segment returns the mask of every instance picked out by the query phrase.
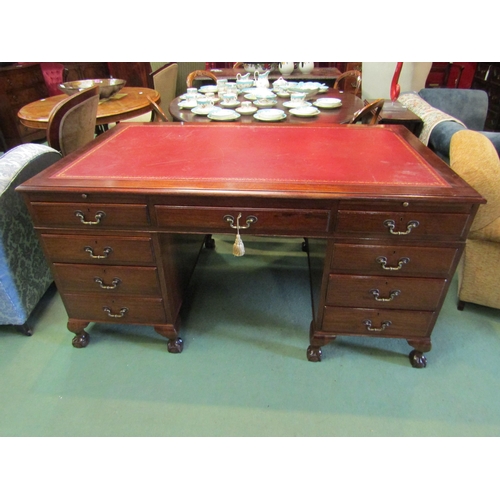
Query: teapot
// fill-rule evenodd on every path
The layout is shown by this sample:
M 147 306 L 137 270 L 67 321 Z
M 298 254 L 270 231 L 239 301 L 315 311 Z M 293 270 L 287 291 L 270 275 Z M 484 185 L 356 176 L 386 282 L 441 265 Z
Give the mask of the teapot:
M 254 74 L 255 82 L 255 86 L 259 88 L 269 88 L 270 84 L 268 78 L 268 76 L 270 72 L 270 70 L 268 70 L 262 73 L 260 73 L 256 70 Z

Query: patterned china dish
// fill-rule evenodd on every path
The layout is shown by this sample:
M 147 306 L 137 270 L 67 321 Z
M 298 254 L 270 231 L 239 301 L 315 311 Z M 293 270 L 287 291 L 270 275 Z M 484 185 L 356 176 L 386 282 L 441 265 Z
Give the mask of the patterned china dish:
M 238 119 L 241 115 L 235 111 L 230 109 L 219 109 L 217 110 L 212 112 L 208 114 L 208 118 L 212 120 L 219 121 L 230 121 Z
M 196 107 L 197 106 L 197 102 L 195 101 L 191 103 L 190 101 L 180 101 L 178 105 L 180 109 L 192 109 Z
M 190 110 L 194 113 L 198 115 L 205 116 L 211 113 L 221 109 L 221 108 L 213 106 L 197 106 Z
M 286 118 L 286 114 L 284 111 L 277 109 L 261 109 L 255 113 L 254 118 L 263 121 L 278 121 Z
M 271 108 L 277 104 L 277 101 L 273 99 L 269 99 L 265 98 L 267 99 L 258 99 L 254 100 L 254 105 L 258 107 L 259 108 Z
M 336 108 L 342 106 L 342 102 L 340 99 L 336 98 L 319 98 L 314 102 L 314 106 L 327 109 L 330 108 Z
M 290 109 L 290 113 L 296 116 L 305 117 L 309 117 L 316 116 L 321 113 L 320 112 L 316 107 L 312 106 L 306 106 L 302 107 L 294 108 Z
M 199 91 L 203 93 L 215 93 L 219 90 L 218 89 L 217 85 L 206 85 L 200 87 Z
M 284 106 L 288 108 L 295 108 L 311 106 L 313 105 L 310 102 L 306 101 L 299 102 L 291 101 L 287 101 L 283 103 L 283 107 Z
M 266 89 L 260 88 L 254 87 L 256 88 L 245 89 L 245 96 L 244 94 L 245 99 L 249 100 L 264 99 L 273 99 L 277 96 L 276 95 L 273 91 Z
M 118 93 L 123 88 L 127 80 L 110 78 L 112 79 L 97 79 L 79 80 L 61 83 L 59 87 L 61 91 L 68 95 L 72 95 L 96 85 L 99 85 L 99 99 L 107 99 Z
M 241 101 L 235 100 L 231 101 L 222 101 L 218 104 L 221 106 L 225 108 L 235 108 L 239 106 Z
M 237 108 L 234 110 L 242 115 L 251 115 L 258 111 L 258 108 L 254 106 L 241 107 L 241 106 Z
M 299 82 L 295 83 L 289 83 L 286 88 L 287 92 L 299 92 L 306 93 L 308 99 L 309 98 L 315 95 L 319 92 L 324 92 L 328 91 L 328 86 L 318 82 Z

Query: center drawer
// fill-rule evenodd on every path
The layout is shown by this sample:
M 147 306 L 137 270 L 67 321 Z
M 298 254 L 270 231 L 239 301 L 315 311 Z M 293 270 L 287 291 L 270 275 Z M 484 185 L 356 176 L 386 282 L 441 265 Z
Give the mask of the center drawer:
M 236 226 L 238 215 L 242 214 L 239 223 L 245 234 L 289 234 L 301 236 L 306 236 L 312 234 L 327 234 L 331 211 L 318 209 L 306 210 L 272 208 L 273 209 L 260 209 L 229 207 L 195 207 L 155 205 L 158 227 L 181 232 L 190 230 L 204 232 L 233 233 L 237 230 L 231 227 L 231 219 Z M 230 221 L 226 216 L 231 217 Z
M 156 267 L 114 266 L 86 265 L 65 264 L 56 263 L 54 267 L 57 282 L 61 284 L 63 292 L 101 293 L 108 294 L 112 293 L 157 296 L 161 294 Z

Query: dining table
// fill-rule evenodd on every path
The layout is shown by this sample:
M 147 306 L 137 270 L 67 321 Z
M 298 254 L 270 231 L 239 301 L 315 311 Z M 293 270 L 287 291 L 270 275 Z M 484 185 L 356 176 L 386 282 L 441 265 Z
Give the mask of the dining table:
M 97 126 L 106 125 L 135 117 L 145 113 L 150 110 L 151 105 L 148 96 L 155 102 L 160 102 L 160 94 L 155 89 L 140 87 L 123 87 L 119 92 L 110 98 L 99 100 L 96 123 Z M 46 129 L 48 125 L 50 115 L 53 109 L 61 102 L 71 97 L 65 94 L 60 94 L 32 102 L 22 107 L 18 112 L 18 117 L 21 123 L 27 127 L 38 129 Z
M 318 108 L 319 114 L 312 116 L 295 116 L 290 112 L 291 108 L 287 107 L 286 103 L 290 101 L 290 97 L 282 97 L 276 96 L 277 103 L 271 109 L 279 109 L 285 112 L 286 118 L 272 123 L 286 123 L 300 125 L 337 124 L 348 123 L 352 118 L 355 112 L 364 107 L 364 101 L 360 98 L 351 93 L 347 93 L 337 90 L 330 89 L 326 92 L 317 94 L 306 99 L 313 105 L 316 100 L 320 98 L 336 98 L 341 100 L 341 106 L 334 108 Z M 206 116 L 196 114 L 189 109 L 180 107 L 180 103 L 184 100 L 182 96 L 179 96 L 170 102 L 169 110 L 175 121 L 182 122 L 207 123 L 222 123 L 213 121 Z M 238 123 L 255 125 L 261 123 L 270 123 L 257 120 L 253 115 L 242 115 L 234 122 Z M 238 101 L 242 102 L 248 99 L 244 96 L 248 94 L 243 92 L 238 95 Z M 223 108 L 219 101 L 215 103 L 215 106 Z

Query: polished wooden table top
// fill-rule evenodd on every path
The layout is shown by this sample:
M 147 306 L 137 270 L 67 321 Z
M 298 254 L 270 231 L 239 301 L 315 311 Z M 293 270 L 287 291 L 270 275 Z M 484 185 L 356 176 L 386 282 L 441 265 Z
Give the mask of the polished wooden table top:
M 156 102 L 160 100 L 160 94 L 154 89 L 138 87 L 124 87 L 119 92 L 118 97 L 100 101 L 97 113 L 96 125 L 103 125 L 120 121 L 138 116 L 150 110 L 150 103 L 147 98 L 148 96 Z M 23 125 L 31 128 L 42 129 L 46 129 L 48 124 L 50 114 L 56 105 L 68 97 L 65 93 L 39 100 L 26 105 L 19 110 L 18 117 Z
M 258 120 L 252 115 L 242 115 L 233 123 L 239 123 L 256 125 L 260 123 L 267 124 L 271 123 L 278 124 L 284 123 L 309 125 L 316 124 L 337 124 L 348 123 L 353 116 L 355 112 L 362 108 L 364 104 L 361 98 L 357 97 L 352 94 L 330 89 L 327 93 L 319 93 L 308 100 L 313 103 L 317 98 L 332 97 L 342 99 L 342 106 L 331 109 L 318 108 L 320 111 L 319 115 L 308 117 L 304 117 L 294 116 L 284 104 L 289 98 L 276 97 L 277 103 L 272 109 L 282 109 L 287 115 L 285 119 L 273 122 L 263 122 Z M 179 108 L 179 104 L 183 99 L 178 97 L 171 102 L 169 109 L 175 121 L 201 123 L 229 123 L 227 122 L 216 122 L 211 120 L 206 116 L 194 114 L 191 110 Z M 238 96 L 239 101 L 245 101 L 244 92 Z M 219 103 L 215 106 L 222 107 Z
M 311 80 L 324 82 L 329 81 L 330 86 L 333 86 L 334 82 L 341 73 L 337 68 L 314 68 L 312 72 L 308 74 L 302 74 L 299 70 L 295 70 L 289 75 L 284 76 L 278 70 L 271 71 L 268 78 L 271 82 L 283 76 L 284 79 L 288 80 L 311 81 Z M 209 71 L 215 74 L 217 78 L 225 78 L 229 80 L 236 80 L 238 73 L 242 75 L 249 73 L 242 67 L 240 68 L 209 69 Z M 196 80 L 209 80 L 209 78 L 202 76 L 196 78 Z M 253 72 L 250 72 L 250 73 L 253 78 Z

